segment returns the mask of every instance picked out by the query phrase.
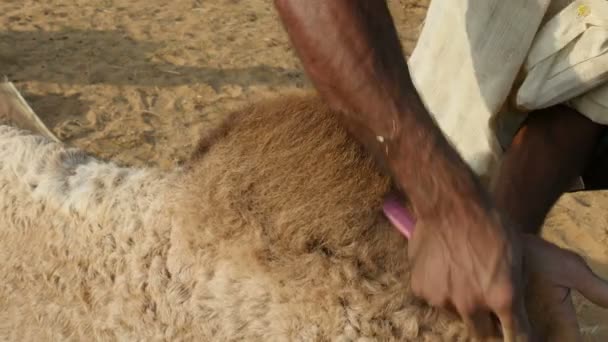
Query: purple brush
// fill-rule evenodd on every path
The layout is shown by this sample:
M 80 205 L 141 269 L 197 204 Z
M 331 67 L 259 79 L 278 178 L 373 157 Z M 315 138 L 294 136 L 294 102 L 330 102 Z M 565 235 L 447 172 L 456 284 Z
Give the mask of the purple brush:
M 402 205 L 400 200 L 396 196 L 392 195 L 385 200 L 383 207 L 383 210 L 386 216 L 389 220 L 397 229 L 401 233 L 408 239 L 410 239 L 413 233 L 415 225 L 415 221 L 410 213 L 406 207 Z

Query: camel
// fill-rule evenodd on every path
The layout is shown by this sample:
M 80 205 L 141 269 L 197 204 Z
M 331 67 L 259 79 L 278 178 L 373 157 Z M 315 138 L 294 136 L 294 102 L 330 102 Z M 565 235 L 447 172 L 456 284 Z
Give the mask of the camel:
M 71 340 L 76 341 L 373 341 L 467 341 L 474 338 L 453 314 L 431 308 L 413 295 L 409 287 L 408 243 L 382 214 L 382 197 L 393 188 L 390 180 L 357 142 L 348 135 L 334 112 L 314 94 L 289 96 L 252 105 L 229 115 L 221 127 L 203 136 L 190 161 L 169 173 L 150 168 L 125 167 L 95 158 L 76 148 L 66 147 L 36 122 L 26 130 L 8 125 L 0 126 L 0 340 L 25 341 Z M 534 323 L 542 322 L 542 314 L 530 317 Z

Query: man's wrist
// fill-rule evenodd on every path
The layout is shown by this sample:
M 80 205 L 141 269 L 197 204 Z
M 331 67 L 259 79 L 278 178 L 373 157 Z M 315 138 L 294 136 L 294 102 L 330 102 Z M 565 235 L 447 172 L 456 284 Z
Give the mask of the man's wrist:
M 494 206 L 488 193 L 477 177 L 446 139 L 438 128 L 430 124 L 420 128 L 418 142 L 411 135 L 416 132 L 402 132 L 401 136 L 391 147 L 395 152 L 387 156 L 389 166 L 398 185 L 407 194 L 415 209 L 417 216 L 421 219 L 431 218 L 454 212 L 460 212 L 473 211 L 481 213 L 489 211 Z

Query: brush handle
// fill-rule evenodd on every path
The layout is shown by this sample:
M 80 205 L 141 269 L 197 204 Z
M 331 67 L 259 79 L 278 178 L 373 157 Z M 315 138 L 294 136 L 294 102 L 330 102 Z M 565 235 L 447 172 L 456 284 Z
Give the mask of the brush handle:
M 401 233 L 408 239 L 410 239 L 413 233 L 415 226 L 415 221 L 413 217 L 409 211 L 396 196 L 390 196 L 385 199 L 383 206 L 384 213 L 389 220 L 395 227 Z

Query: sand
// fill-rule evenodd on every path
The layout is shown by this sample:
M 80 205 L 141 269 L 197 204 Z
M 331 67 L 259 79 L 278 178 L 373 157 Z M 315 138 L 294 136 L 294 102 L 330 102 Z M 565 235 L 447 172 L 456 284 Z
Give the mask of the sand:
M 184 161 L 191 152 L 201 131 L 213 127 L 231 110 L 250 102 L 310 87 L 275 15 L 271 0 L 47 0 L 1 0 L 0 9 L 0 73 L 8 76 L 50 129 L 64 142 L 84 149 L 98 156 L 130 165 L 152 165 L 170 168 Z M 545 234 L 551 240 L 581 253 L 600 274 L 608 278 L 608 192 L 567 194 L 556 207 L 547 223 Z M 406 53 L 413 49 L 429 0 L 392 0 L 390 4 Z M 594 336 L 591 340 L 608 341 L 608 311 L 600 309 L 577 297 L 576 302 L 581 318 L 583 330 Z

